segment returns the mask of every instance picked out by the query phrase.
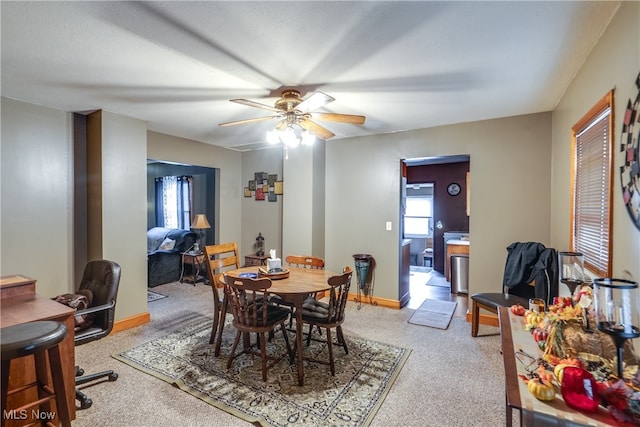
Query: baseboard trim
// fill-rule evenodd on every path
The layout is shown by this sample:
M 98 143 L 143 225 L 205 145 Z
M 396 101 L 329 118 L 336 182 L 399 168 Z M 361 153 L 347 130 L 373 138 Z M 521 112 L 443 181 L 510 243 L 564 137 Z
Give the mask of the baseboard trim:
M 499 321 L 497 316 L 492 314 L 482 314 L 482 312 L 479 316 L 479 324 L 484 325 L 490 326 L 499 327 Z M 467 311 L 466 316 L 466 321 L 470 323 L 472 322 L 472 315 L 470 311 Z
M 150 322 L 151 318 L 149 311 L 144 313 L 138 314 L 127 318 L 116 321 L 113 328 L 111 333 L 117 333 L 128 329 L 145 324 Z
M 349 293 L 349 301 L 377 306 L 385 307 L 389 308 L 400 309 L 401 307 L 400 301 L 391 299 L 383 298 L 372 296 L 373 297 L 366 296 L 361 294 L 358 301 L 358 295 L 353 293 Z

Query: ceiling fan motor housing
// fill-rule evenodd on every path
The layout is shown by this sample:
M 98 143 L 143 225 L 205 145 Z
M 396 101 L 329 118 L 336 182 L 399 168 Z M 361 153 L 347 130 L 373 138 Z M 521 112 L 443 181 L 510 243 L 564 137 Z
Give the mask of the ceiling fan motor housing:
M 302 101 L 300 97 L 300 92 L 296 90 L 285 90 L 282 94 L 282 98 L 278 99 L 274 104 L 275 108 L 280 109 L 287 112 L 293 111 Z

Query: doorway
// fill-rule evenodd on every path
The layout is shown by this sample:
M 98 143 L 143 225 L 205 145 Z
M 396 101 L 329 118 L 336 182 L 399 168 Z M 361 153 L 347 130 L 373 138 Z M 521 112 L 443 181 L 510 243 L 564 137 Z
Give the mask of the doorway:
M 456 294 L 451 294 L 451 287 L 446 275 L 446 254 L 445 233 L 457 232 L 469 234 L 468 188 L 468 175 L 470 168 L 470 155 L 408 159 L 403 160 L 401 183 L 403 187 L 401 193 L 401 242 L 411 240 L 410 260 L 409 264 L 410 276 L 410 306 L 421 303 L 424 298 L 448 299 L 452 298 L 466 301 L 466 295 L 456 298 Z

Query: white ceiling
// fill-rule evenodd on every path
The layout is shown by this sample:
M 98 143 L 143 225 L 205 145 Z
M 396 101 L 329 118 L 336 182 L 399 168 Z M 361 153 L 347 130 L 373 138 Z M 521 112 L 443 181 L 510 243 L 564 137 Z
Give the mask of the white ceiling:
M 385 1 L 216 2 L 1 2 L 1 95 L 70 112 L 85 112 L 100 109 L 147 121 L 150 130 L 242 150 L 262 145 L 275 120 L 220 128 L 217 123 L 269 115 L 266 111 L 227 101 L 232 98 L 245 98 L 271 106 L 283 88 L 297 88 L 304 94 L 318 89 L 337 98 L 320 111 L 366 115 L 365 125 L 321 122 L 339 138 L 386 133 L 552 110 L 617 9 L 618 1 L 405 2 Z

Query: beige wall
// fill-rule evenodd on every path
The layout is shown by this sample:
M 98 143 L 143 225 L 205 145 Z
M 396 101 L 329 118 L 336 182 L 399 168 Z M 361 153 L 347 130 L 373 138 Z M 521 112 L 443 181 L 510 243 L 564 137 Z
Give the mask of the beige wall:
M 146 227 L 147 212 L 146 203 L 146 122 L 103 111 L 102 118 L 102 258 L 116 261 L 121 267 L 121 275 L 116 313 L 116 319 L 128 318 L 142 312 L 147 303 L 147 288 Z
M 507 246 L 514 241 L 538 241 L 549 244 L 549 207 L 551 126 L 550 113 L 538 114 L 463 124 L 385 135 L 336 141 L 327 143 L 326 174 L 326 250 L 327 268 L 336 271 L 347 265 L 353 265 L 352 255 L 356 253 L 369 253 L 376 259 L 374 296 L 396 300 L 398 296 L 399 241 L 400 160 L 406 158 L 469 154 L 471 178 L 470 257 L 470 293 L 482 291 L 498 291 L 501 287 Z M 385 231 L 385 221 L 392 221 L 393 231 Z
M 613 230 L 612 277 L 640 279 L 640 230 L 634 227 L 623 203 L 619 170 L 622 160 L 620 149 L 620 141 L 623 117 L 627 102 L 631 98 L 635 99 L 637 92 L 634 82 L 640 71 L 640 2 L 623 2 L 619 10 L 553 113 L 552 138 L 553 142 L 552 195 L 552 244 L 560 250 L 568 250 L 570 234 L 570 191 L 571 127 L 600 99 L 610 90 L 615 88 L 614 104 L 613 152 L 614 156 L 613 193 Z
M 282 219 L 283 195 L 277 195 L 277 202 L 261 201 L 256 201 L 254 197 L 242 199 L 242 229 L 241 252 L 242 256 L 255 253 L 254 245 L 259 232 L 264 237 L 265 251 L 268 256 L 269 249 L 276 249 L 278 256 L 281 256 L 282 244 Z M 265 172 L 278 175 L 278 180 L 283 180 L 283 153 L 281 147 L 252 151 L 242 153 L 242 186 L 237 189 L 243 193 L 243 188 L 248 186 L 248 181 L 253 180 L 256 172 Z
M 22 274 L 38 280 L 37 290 L 48 297 L 74 290 L 73 257 L 73 161 L 72 116 L 66 113 L 13 100 L 2 98 L 1 161 L 1 226 L 0 230 L 1 248 L 0 257 L 1 275 Z

